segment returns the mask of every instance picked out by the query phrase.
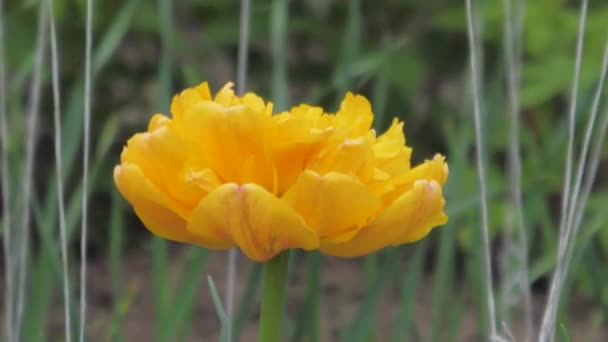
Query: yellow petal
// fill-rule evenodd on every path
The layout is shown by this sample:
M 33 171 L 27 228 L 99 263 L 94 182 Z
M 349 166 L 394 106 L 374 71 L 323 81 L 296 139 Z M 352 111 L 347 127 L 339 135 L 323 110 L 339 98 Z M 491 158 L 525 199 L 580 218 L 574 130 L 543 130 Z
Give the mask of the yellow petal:
M 293 186 L 283 195 L 283 200 L 290 204 L 304 219 L 309 226 L 318 233 L 321 243 L 328 241 L 334 243 L 349 240 L 376 212 L 380 206 L 380 199 L 370 190 L 354 177 L 343 174 L 332 172 L 322 176 L 312 171 L 304 171 L 299 177 Z
M 403 132 L 403 123 L 395 119 L 389 129 L 384 134 L 379 137 L 373 147 L 374 155 L 378 167 L 392 176 L 398 175 L 408 171 L 410 167 L 411 148 L 405 147 L 405 138 Z
M 369 137 L 358 137 L 345 139 L 336 143 L 329 144 L 308 162 L 307 167 L 321 174 L 325 174 L 333 171 L 356 176 L 364 182 L 373 176 L 373 152 L 370 143 Z
M 268 189 L 272 189 L 274 185 L 272 166 L 269 155 L 267 132 L 270 119 L 265 113 L 255 111 L 243 105 L 228 107 L 212 102 L 201 102 L 187 111 L 182 122 L 177 129 L 181 136 L 195 145 L 197 154 L 201 159 L 203 164 L 213 169 L 224 182 L 234 182 L 239 184 L 250 183 L 260 184 Z M 242 168 L 244 160 L 254 167 Z
M 228 83 L 224 85 L 220 91 L 218 91 L 214 98 L 214 101 L 221 104 L 225 106 L 232 106 L 232 105 L 236 104 L 237 100 L 236 96 L 233 89 L 232 89 L 234 85 L 232 82 L 228 82 Z
M 364 96 L 358 95 L 354 95 L 350 92 L 345 95 L 339 110 L 335 115 L 336 128 L 343 132 L 348 137 L 355 137 L 365 135 L 370 130 L 373 119 L 373 115 L 369 101 Z
M 285 202 L 277 198 L 261 186 L 254 184 L 237 185 L 233 183 L 228 183 L 217 188 L 201 201 L 197 207 L 192 213 L 188 223 L 188 230 L 203 240 L 213 237 L 227 241 L 233 240 L 249 258 L 256 261 L 265 261 L 284 250 L 290 248 L 300 248 L 309 250 L 318 248 L 318 236 L 305 223 L 301 217 Z
M 191 107 L 202 101 L 211 101 L 211 95 L 209 87 L 207 82 L 204 82 L 195 87 L 186 89 L 179 94 L 174 97 L 171 104 L 171 111 L 173 118 L 177 119 L 181 119 L 186 111 Z
M 180 242 L 193 242 L 197 239 L 186 230 L 186 222 L 180 215 L 177 208 L 172 203 L 172 201 L 147 179 L 144 176 L 138 166 L 130 164 L 123 164 L 115 167 L 114 172 L 114 179 L 118 189 L 121 193 L 133 207 L 137 215 L 146 227 L 156 235 L 163 238 Z
M 412 183 L 419 179 L 431 179 L 437 181 L 441 185 L 445 184 L 449 173 L 448 165 L 445 161 L 445 157 L 437 153 L 432 160 L 427 160 L 422 164 L 415 167 L 408 172 L 406 176 L 406 182 Z
M 432 160 L 427 160 L 423 163 L 413 168 L 407 172 L 395 178 L 393 182 L 395 186 L 393 191 L 390 192 L 383 195 L 383 201 L 387 206 L 403 193 L 411 188 L 415 182 L 422 179 L 433 180 L 442 185 L 446 182 L 449 172 L 448 166 L 445 161 L 445 157 L 437 153 Z
M 272 123 L 270 135 L 270 139 L 272 142 L 272 158 L 276 166 L 278 179 L 278 194 L 282 194 L 291 186 L 298 176 L 305 168 L 308 161 L 321 147 L 323 142 L 331 133 L 331 128 L 325 127 L 319 122 L 322 116 L 323 112 L 322 108 L 305 105 L 301 105 L 291 109 L 290 111 L 281 113 L 271 118 Z
M 168 118 L 162 114 L 158 113 L 153 115 L 149 122 L 148 129 L 149 132 L 151 132 L 162 127 L 169 126 L 171 125 L 171 119 Z
M 389 245 L 397 245 L 415 241 L 427 235 L 432 228 L 447 222 L 447 217 L 443 211 L 445 203 L 440 185 L 435 180 L 418 180 L 409 191 L 398 198 L 355 236 L 352 240 L 339 244 L 323 244 L 320 249 L 327 254 L 344 257 L 356 257 L 374 252 Z
M 201 178 L 196 176 L 203 173 L 207 176 L 205 181 L 214 185 L 219 185 L 219 181 L 213 172 L 205 171 L 206 167 L 191 163 L 188 159 L 193 157 L 188 153 L 191 148 L 165 121 L 161 114 L 152 118 L 150 126 L 157 126 L 153 131 L 134 135 L 128 142 L 127 146 L 123 151 L 121 158 L 122 162 L 137 165 L 144 176 L 157 188 L 169 196 L 180 208 L 180 212 L 186 212 L 192 209 L 213 186 L 202 186 L 200 182 L 193 182 Z

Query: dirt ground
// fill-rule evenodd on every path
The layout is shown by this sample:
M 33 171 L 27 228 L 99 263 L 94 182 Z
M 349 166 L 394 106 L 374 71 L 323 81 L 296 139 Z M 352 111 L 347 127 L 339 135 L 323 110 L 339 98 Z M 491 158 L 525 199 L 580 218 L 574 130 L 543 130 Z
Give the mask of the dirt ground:
M 323 341 L 339 341 L 339 326 L 350 321 L 363 297 L 365 286 L 362 263 L 357 261 L 332 258 L 325 258 L 322 270 L 322 290 L 323 288 L 321 327 Z M 154 341 L 154 320 L 152 278 L 152 261 L 148 254 L 138 253 L 125 257 L 124 272 L 124 286 L 132 299 L 125 302 L 125 314 L 122 327 L 124 341 Z M 88 331 L 91 341 L 107 341 L 112 324 L 112 299 L 108 265 L 105 260 L 92 261 L 89 271 L 89 296 Z M 217 341 L 219 336 L 219 321 L 214 310 L 205 276 L 198 292 L 194 323 L 191 327 L 187 341 Z M 374 341 L 390 341 L 393 325 L 399 306 L 399 294 L 394 284 L 385 290 L 376 317 Z M 586 304 L 582 303 L 574 308 L 577 312 L 573 317 L 569 330 L 571 341 L 608 341 L 608 328 L 590 331 L 589 314 Z M 414 323 L 423 341 L 430 334 L 432 279 L 427 278 L 419 285 L 414 315 Z M 295 317 L 302 304 L 306 289 L 305 264 L 296 262 L 295 273 L 289 287 L 287 310 L 291 317 Z M 225 263 L 227 259 L 227 252 L 211 252 L 209 256 L 208 263 L 203 276 L 211 275 L 221 293 L 225 287 Z M 471 301 L 466 304 L 465 316 L 461 318 L 461 328 L 458 332 L 457 341 L 478 341 L 477 331 L 478 326 L 474 310 L 475 304 Z M 237 275 L 237 290 L 239 295 L 243 290 L 251 265 L 248 260 L 240 255 Z M 51 335 L 61 336 L 63 331 L 62 306 L 59 302 L 55 307 L 50 329 Z M 256 324 L 258 313 L 257 305 L 250 320 L 244 328 L 240 341 L 256 341 Z M 515 322 L 512 328 L 513 335 L 520 341 L 522 328 L 520 322 Z M 542 307 L 542 298 L 536 298 L 534 307 Z M 180 257 L 180 250 L 172 252 L 172 257 Z

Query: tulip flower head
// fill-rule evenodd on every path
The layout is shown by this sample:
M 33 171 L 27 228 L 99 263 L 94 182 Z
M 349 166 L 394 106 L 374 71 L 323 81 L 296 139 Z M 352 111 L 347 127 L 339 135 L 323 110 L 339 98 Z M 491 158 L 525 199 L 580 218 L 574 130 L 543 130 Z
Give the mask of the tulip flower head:
M 344 257 L 354 257 L 368 254 L 390 245 L 398 245 L 422 239 L 432 228 L 447 223 L 442 187 L 448 177 L 448 168 L 443 156 L 438 155 L 413 168 L 410 164 L 412 149 L 406 146 L 402 122 L 394 120 L 388 131 L 378 137 L 372 128 L 373 115 L 370 104 L 365 97 L 347 93 L 336 113 L 327 113 L 321 108 L 304 104 L 273 116 L 273 105 L 252 93 L 236 97 L 229 82 L 213 97 L 206 82 L 175 95 L 171 105 L 171 118 L 156 113 L 151 119 L 146 132 L 135 134 L 128 142 L 121 155 L 121 163 L 114 168 L 114 180 L 120 192 L 133 207 L 138 217 L 151 232 L 165 239 L 198 245 L 212 249 L 227 249 L 237 245 L 251 260 L 264 262 L 286 249 L 320 250 L 326 254 Z

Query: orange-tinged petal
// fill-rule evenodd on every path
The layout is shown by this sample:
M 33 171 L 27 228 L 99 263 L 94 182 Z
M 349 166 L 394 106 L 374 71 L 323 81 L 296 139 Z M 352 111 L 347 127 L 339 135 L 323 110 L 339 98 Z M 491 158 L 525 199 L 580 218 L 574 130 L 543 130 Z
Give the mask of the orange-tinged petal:
M 380 206 L 380 199 L 369 189 L 353 176 L 332 172 L 322 176 L 312 171 L 304 171 L 299 177 L 293 186 L 283 195 L 283 200 L 290 204 L 304 219 L 309 226 L 317 232 L 322 243 L 327 241 L 334 243 L 345 241 L 351 238 L 374 215 Z
M 445 203 L 440 185 L 435 180 L 418 180 L 409 191 L 405 193 L 398 198 L 357 234 L 354 238 L 347 242 L 339 244 L 323 244 L 320 249 L 327 254 L 344 257 L 355 257 L 374 252 L 388 245 L 397 245 L 415 241 L 427 235 L 433 227 L 446 223 L 448 218 L 443 211 Z
M 154 185 L 149 180 L 145 178 L 138 166 L 130 164 L 123 164 L 115 167 L 114 172 L 114 179 L 118 189 L 122 195 L 126 198 L 133 207 L 137 215 L 146 227 L 152 232 L 158 236 L 163 238 L 180 242 L 192 242 L 196 240 L 194 236 L 186 230 L 186 223 L 179 213 L 177 208 L 173 205 L 171 200 Z
M 318 248 L 319 243 L 317 235 L 307 226 L 302 218 L 285 202 L 279 199 L 262 187 L 256 184 L 249 184 L 239 185 L 232 183 L 227 183 L 217 188 L 201 201 L 197 207 L 192 213 L 188 223 L 188 230 L 203 240 L 213 237 L 227 241 L 234 241 L 250 259 L 261 262 L 268 260 L 285 249 L 292 248 L 299 248 L 310 250 Z

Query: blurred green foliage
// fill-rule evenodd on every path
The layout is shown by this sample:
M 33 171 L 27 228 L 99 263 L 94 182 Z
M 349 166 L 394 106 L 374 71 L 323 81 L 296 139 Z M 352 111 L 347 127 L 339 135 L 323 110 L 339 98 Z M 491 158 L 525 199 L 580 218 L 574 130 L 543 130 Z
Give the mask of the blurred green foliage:
M 264 1 L 253 1 L 247 88 L 274 100 L 282 107 L 305 101 L 335 109 L 345 90 L 367 94 L 375 108 L 377 130 L 385 129 L 394 115 L 404 120 L 408 144 L 415 147 L 415 163 L 437 152 L 446 154 L 452 170 L 446 192 L 450 224 L 433 232 L 431 241 L 383 252 L 365 261 L 369 287 L 353 320 L 343 324 L 342 340 L 370 339 L 380 295 L 392 282 L 410 291 L 401 291 L 397 324 L 392 335 L 396 342 L 419 333 L 411 322 L 416 298 L 410 297 L 426 273 L 433 279 L 432 328 L 431 340 L 442 341 L 458 329 L 465 299 L 473 288 L 480 325 L 486 324 L 480 274 L 478 191 L 473 155 L 474 139 L 468 84 L 467 43 L 464 8 L 462 1 L 287 1 Z M 239 28 L 239 5 L 237 1 L 203 0 L 167 1 L 95 1 L 94 102 L 90 241 L 93 259 L 110 257 L 114 320 L 107 339 L 120 340 L 120 325 L 134 293 L 120 282 L 123 272 L 121 261 L 125 254 L 144 245 L 138 241 L 147 235 L 116 193 L 111 175 L 127 137 L 144 127 L 153 112 L 168 112 L 161 98 L 208 79 L 215 89 L 234 79 Z M 566 113 L 571 83 L 579 12 L 570 1 L 540 0 L 527 2 L 524 19 L 521 139 L 525 219 L 530 245 L 530 275 L 539 294 L 544 294 L 544 287 L 554 265 L 567 131 Z M 514 213 L 508 202 L 508 184 L 505 171 L 508 125 L 503 36 L 504 13 L 501 1 L 486 1 L 477 9 L 482 14 L 485 118 L 491 226 L 497 253 L 501 241 L 511 238 L 506 222 Z M 51 299 L 59 282 L 58 253 L 54 241 L 56 216 L 54 187 L 49 154 L 52 134 L 49 73 L 46 67 L 38 151 L 35 204 L 36 249 L 31 263 L 32 281 L 48 285 L 43 288 L 32 287 L 26 322 L 28 342 L 49 339 L 38 333 L 48 326 Z M 55 16 L 59 29 L 62 91 L 64 98 L 64 159 L 68 189 L 68 221 L 73 241 L 79 219 L 80 167 L 78 162 L 82 136 L 82 83 L 84 59 L 85 0 L 55 0 Z M 604 325 L 608 322 L 607 273 L 601 271 L 608 260 L 607 173 L 608 143 L 604 143 L 603 161 L 577 244 L 576 262 L 565 298 L 586 298 Z M 3 21 L 6 35 L 12 177 L 17 185 L 23 160 L 24 117 L 28 82 L 31 76 L 39 0 L 9 1 Z M 193 318 L 193 294 L 205 269 L 206 253 L 195 248 L 169 270 L 162 267 L 168 260 L 162 246 L 151 249 L 158 270 L 157 279 L 183 273 L 179 280 L 160 286 L 172 288 L 163 300 L 177 303 L 178 316 L 164 313 L 166 324 L 156 327 L 160 341 L 186 336 Z M 578 126 L 584 125 L 599 72 L 608 19 L 608 3 L 591 0 L 583 59 Z M 318 336 L 318 305 L 306 305 L 291 322 L 294 339 Z M 243 327 L 259 286 L 259 269 L 253 268 L 239 311 L 238 330 Z M 318 304 L 320 260 L 308 257 L 311 280 L 306 295 Z M 398 265 L 407 272 L 385 272 L 398 266 L 391 259 L 398 253 L 413 256 Z M 564 300 L 561 319 L 568 326 L 570 300 Z M 159 8 L 172 10 L 159 15 Z M 378 268 L 386 271 L 377 277 Z

